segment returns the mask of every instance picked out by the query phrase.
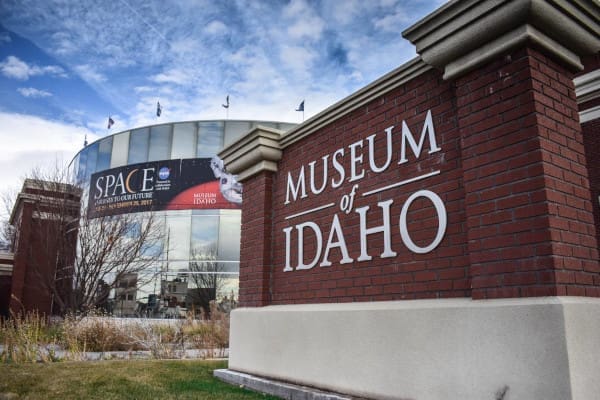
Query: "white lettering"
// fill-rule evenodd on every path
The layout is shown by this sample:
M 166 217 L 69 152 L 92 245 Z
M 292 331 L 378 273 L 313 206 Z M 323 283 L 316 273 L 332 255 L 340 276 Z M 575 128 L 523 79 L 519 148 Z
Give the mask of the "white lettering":
M 339 179 L 340 180 L 336 181 L 332 178 L 331 183 L 332 187 L 335 188 L 341 186 L 345 178 L 345 171 L 342 165 L 338 160 L 337 156 L 343 156 L 344 154 L 344 148 L 341 148 L 334 152 L 332 161 L 334 167 L 339 174 Z
M 447 224 L 447 216 L 445 207 L 440 197 L 436 194 L 428 190 L 420 190 L 409 197 L 401 209 L 400 222 L 400 231 L 402 240 L 408 249 L 417 254 L 424 254 L 429 252 L 436 248 L 440 243 L 444 236 Z M 420 247 L 413 242 L 408 232 L 406 219 L 408 211 L 413 201 L 420 197 L 426 197 L 432 202 L 436 210 L 438 219 L 438 229 L 434 240 L 427 247 Z
M 291 174 L 292 173 L 288 172 L 287 179 L 286 200 L 284 204 L 290 204 L 290 190 L 292 195 L 293 201 L 295 201 L 298 197 L 299 191 L 301 194 L 301 198 L 307 197 L 305 186 L 304 166 L 302 166 L 299 173 L 297 186 L 294 186 Z
M 365 174 L 365 171 L 361 169 L 360 172 L 357 172 L 357 164 L 361 166 L 363 159 L 363 154 L 356 154 L 356 148 L 358 147 L 362 148 L 364 142 L 361 140 L 350 145 L 350 158 L 351 158 L 350 162 L 351 176 L 348 182 L 352 182 L 363 178 Z
M 395 257 L 397 253 L 391 250 L 390 215 L 390 206 L 393 202 L 393 200 L 388 200 L 386 201 L 376 203 L 383 210 L 383 225 L 370 228 L 367 228 L 366 214 L 370 207 L 368 206 L 357 208 L 356 211 L 360 216 L 360 239 L 361 253 L 357 260 L 358 261 L 367 261 L 372 259 L 372 257 L 368 255 L 367 246 L 367 236 L 376 233 L 384 233 L 384 250 L 381 254 L 381 258 Z
M 340 260 L 340 264 L 345 264 L 353 262 L 353 259 L 349 257 L 342 229 L 337 214 L 334 214 L 332 225 L 322 261 L 320 264 L 321 267 L 331 266 L 333 264 L 328 260 L 330 248 L 331 249 L 336 247 L 340 248 L 342 255 L 342 259 Z M 334 242 L 333 240 L 334 234 L 337 238 L 337 241 Z
M 312 161 L 309 165 L 310 169 L 310 184 L 312 193 L 316 194 L 320 194 L 326 187 L 327 183 L 327 173 L 328 169 L 327 165 L 328 165 L 327 161 L 330 155 L 325 155 L 327 156 L 322 157 L 323 163 L 323 178 L 321 187 L 318 190 L 315 186 L 315 179 L 314 174 L 316 161 Z
M 315 223 L 309 221 L 295 226 L 298 233 L 298 265 L 295 270 L 307 270 L 312 268 L 316 265 L 321 254 L 322 246 L 322 235 L 319 226 Z M 316 237 L 316 248 L 315 255 L 313 259 L 310 263 L 306 264 L 304 262 L 304 228 L 308 228 L 312 229 Z
M 385 163 L 382 167 L 377 167 L 375 163 L 375 152 L 374 139 L 376 135 L 374 134 L 366 138 L 369 144 L 369 161 L 370 169 L 375 172 L 378 173 L 385 171 L 389 166 L 391 162 L 392 158 L 392 130 L 395 126 L 391 126 L 386 129 L 386 145 L 387 155 Z
M 291 239 L 291 232 L 293 228 L 294 227 L 289 227 L 284 229 L 283 229 L 286 239 L 286 243 L 285 247 L 286 251 L 286 261 L 285 266 L 283 271 L 286 272 L 293 271 L 293 269 L 290 265 Z
M 402 122 L 401 156 L 398 164 L 402 164 L 408 162 L 406 155 L 406 142 L 408 142 L 416 158 L 419 159 L 423 146 L 426 132 L 428 135 L 430 146 L 429 154 L 442 150 L 437 145 L 431 112 L 430 109 L 427 113 L 419 141 L 418 146 L 409 128 L 404 120 Z
M 143 170 L 144 172 L 143 174 L 142 187 L 141 191 L 145 192 L 146 191 L 150 191 L 154 189 L 153 186 L 149 186 L 148 188 L 147 183 L 149 182 L 153 182 L 154 178 L 153 174 L 149 174 L 149 171 L 150 172 L 154 173 L 155 169 L 153 168 L 147 168 Z

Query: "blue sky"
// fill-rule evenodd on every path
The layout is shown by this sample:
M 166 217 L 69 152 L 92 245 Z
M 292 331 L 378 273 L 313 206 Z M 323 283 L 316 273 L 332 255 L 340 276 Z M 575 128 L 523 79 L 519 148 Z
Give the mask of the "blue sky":
M 0 148 L 0 191 L 18 186 L 21 178 L 35 166 L 44 168 L 57 162 L 67 163 L 82 146 L 85 135 L 94 140 L 108 134 L 154 123 L 198 119 L 223 119 L 227 115 L 221 105 L 230 96 L 229 119 L 257 119 L 300 122 L 303 115 L 293 110 L 305 99 L 305 118 L 310 117 L 414 57 L 414 47 L 400 36 L 402 31 L 440 6 L 443 0 L 324 0 L 320 1 L 198 0 L 101 1 L 91 0 L 1 0 L 0 5 Z M 157 100 L 164 110 L 159 120 L 155 115 Z M 109 114 L 116 123 L 111 130 L 106 129 Z

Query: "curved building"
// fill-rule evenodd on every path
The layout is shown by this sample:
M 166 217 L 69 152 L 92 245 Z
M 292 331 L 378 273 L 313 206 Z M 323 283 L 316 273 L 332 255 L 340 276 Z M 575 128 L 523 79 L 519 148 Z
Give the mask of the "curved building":
M 270 127 L 286 131 L 295 125 L 290 123 L 259 121 L 214 120 L 159 124 L 112 134 L 88 145 L 75 156 L 70 167 L 83 191 L 84 202 L 89 217 L 108 215 L 151 212 L 155 221 L 164 229 L 164 239 L 160 259 L 144 279 L 135 273 L 116 284 L 105 307 L 116 316 L 176 317 L 192 307 L 205 307 L 208 299 L 226 302 L 237 298 L 239 268 L 240 214 L 241 191 L 236 189 L 235 179 L 226 173 L 216 155 L 224 146 L 234 141 L 258 125 Z

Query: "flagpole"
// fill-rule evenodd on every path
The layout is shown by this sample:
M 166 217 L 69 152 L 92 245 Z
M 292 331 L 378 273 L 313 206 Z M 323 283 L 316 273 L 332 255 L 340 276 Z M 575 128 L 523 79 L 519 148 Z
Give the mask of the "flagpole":
M 230 104 L 229 99 L 229 95 L 227 95 L 226 98 L 226 104 L 222 104 L 222 107 L 226 109 L 226 120 L 228 120 L 229 116 L 229 110 Z

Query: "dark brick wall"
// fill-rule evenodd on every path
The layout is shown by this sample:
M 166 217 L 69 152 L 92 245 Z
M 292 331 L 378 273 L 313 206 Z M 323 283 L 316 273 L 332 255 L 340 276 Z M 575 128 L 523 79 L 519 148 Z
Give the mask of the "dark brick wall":
M 597 249 L 594 238 L 584 153 L 571 74 L 536 51 L 522 50 L 457 80 L 460 127 L 464 142 L 463 158 L 471 271 L 474 298 L 519 297 L 554 295 L 583 295 L 598 296 L 598 282 L 593 281 L 597 273 Z
M 597 241 L 599 245 L 599 252 L 600 250 L 600 119 L 596 119 L 582 124 L 582 129 L 584 140 L 585 149 L 588 166 L 588 170 L 590 185 L 590 191 L 593 208 Z
M 244 211 L 242 215 L 242 223 L 241 234 L 242 238 L 240 252 L 240 270 L 245 272 L 240 273 L 239 296 L 245 306 L 260 306 L 267 305 L 270 301 L 269 287 L 271 266 L 269 262 L 271 254 L 271 225 L 272 173 L 262 173 L 244 183 Z
M 266 173 L 246 181 L 242 221 L 242 248 L 240 278 L 240 301 L 243 306 L 301 303 L 348 302 L 451 297 L 494 298 L 557 295 L 600 296 L 598 253 L 584 144 L 579 123 L 571 73 L 536 50 L 520 49 L 451 82 L 443 81 L 439 72 L 431 70 L 286 148 L 276 174 Z M 423 254 L 412 253 L 403 243 L 398 223 L 401 209 L 410 195 L 420 190 L 429 190 L 441 197 L 449 217 L 445 237 L 433 251 Z M 322 251 L 316 266 L 306 270 L 286 271 L 286 229 L 290 229 L 291 266 L 298 265 L 296 224 L 313 221 L 322 231 Z M 408 231 L 415 244 L 422 247 L 433 241 L 439 225 L 433 203 L 421 198 L 413 203 L 407 213 Z M 361 252 L 359 228 L 362 221 L 356 209 L 367 205 L 367 228 L 383 224 L 383 213 L 377 202 L 390 200 L 391 248 L 397 255 L 386 259 L 379 256 L 385 249 L 383 233 L 367 235 L 370 261 L 357 261 Z M 430 143 L 426 140 L 419 160 L 407 149 L 408 162 L 398 164 L 403 120 L 418 141 L 428 110 L 432 115 L 439 151 L 428 154 Z M 339 188 L 329 184 L 318 196 L 309 192 L 310 163 L 315 161 L 316 187 L 323 183 L 323 157 L 328 155 L 328 181 L 339 178 L 330 161 L 335 151 L 343 148 L 346 180 Z M 333 248 L 329 256 L 332 266 L 320 266 L 335 215 L 339 220 L 351 262 L 340 264 L 343 255 L 339 248 Z M 304 165 L 308 196 L 285 205 L 288 171 L 296 179 Z M 369 136 L 375 134 L 375 165 L 382 166 L 387 158 L 385 129 L 393 125 L 391 165 L 379 174 L 369 169 Z M 362 167 L 365 177 L 349 183 L 351 145 L 363 139 L 363 145 L 354 148 L 363 155 Z M 311 228 L 305 228 L 303 263 L 310 263 L 316 251 L 317 239 Z M 371 195 L 365 192 L 438 170 L 440 174 Z M 352 211 L 347 215 L 340 207 L 342 199 L 351 193 L 354 184 L 358 185 Z M 297 217 L 289 216 L 329 204 L 328 208 Z M 272 199 L 264 192 L 272 184 Z M 339 235 L 331 237 L 339 242 Z

